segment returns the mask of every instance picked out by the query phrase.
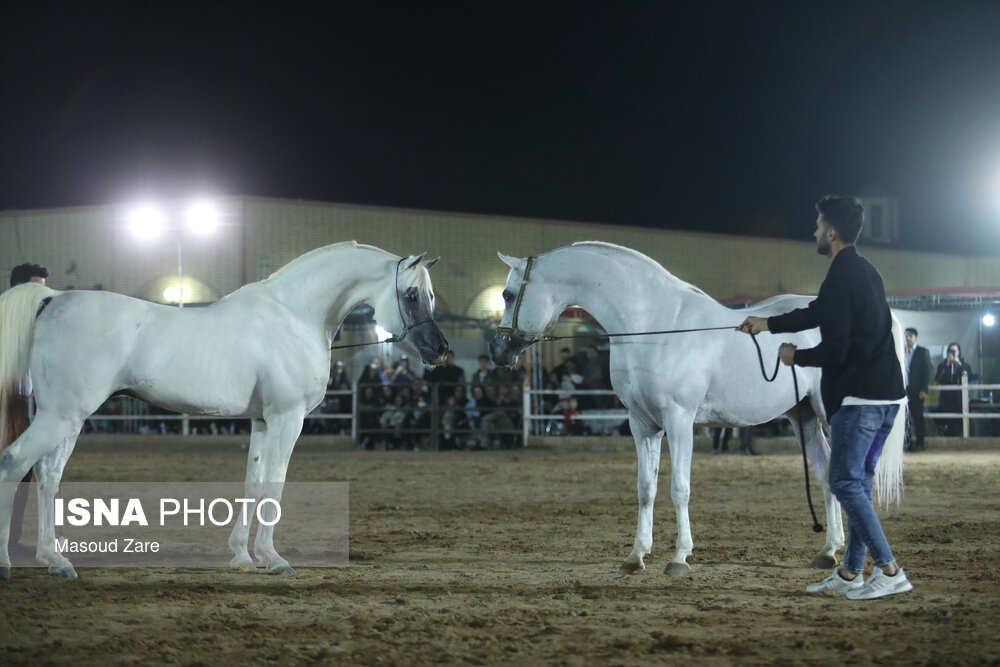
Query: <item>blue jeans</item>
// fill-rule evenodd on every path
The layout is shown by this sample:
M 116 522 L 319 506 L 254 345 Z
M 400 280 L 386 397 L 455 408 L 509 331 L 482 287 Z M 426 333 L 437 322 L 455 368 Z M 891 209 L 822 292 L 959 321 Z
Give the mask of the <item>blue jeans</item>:
M 874 509 L 872 501 L 872 491 L 875 468 L 899 408 L 899 405 L 847 405 L 840 408 L 830 420 L 832 435 L 829 478 L 831 488 L 849 518 L 844 570 L 857 573 L 863 572 L 866 553 L 870 553 L 873 561 L 880 568 L 895 560 Z

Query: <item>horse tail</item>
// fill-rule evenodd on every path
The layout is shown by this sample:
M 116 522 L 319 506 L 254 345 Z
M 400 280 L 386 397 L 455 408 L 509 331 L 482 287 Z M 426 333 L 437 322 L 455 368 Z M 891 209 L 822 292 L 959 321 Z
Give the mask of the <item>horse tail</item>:
M 56 291 L 37 283 L 26 283 L 12 288 L 0 296 L 0 452 L 14 441 L 28 427 L 28 398 L 32 392 L 28 367 L 36 317 L 40 305 L 44 300 L 56 295 Z
M 874 489 L 883 507 L 900 503 L 903 492 L 903 458 L 908 406 L 905 401 L 900 406 L 890 433 L 885 442 L 881 456 L 876 467 L 874 482 Z M 899 361 L 901 372 L 905 369 L 905 359 L 904 338 L 902 328 L 895 316 L 892 316 L 892 333 L 894 340 L 896 355 Z

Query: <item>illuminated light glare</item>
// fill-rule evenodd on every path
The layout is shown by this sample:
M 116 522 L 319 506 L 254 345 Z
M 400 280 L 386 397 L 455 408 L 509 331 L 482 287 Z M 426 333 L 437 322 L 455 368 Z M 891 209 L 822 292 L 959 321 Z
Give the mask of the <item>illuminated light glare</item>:
M 392 337 L 392 334 L 383 328 L 379 325 L 376 325 L 375 328 L 376 337 L 379 342 L 383 342 L 388 339 Z
M 991 327 L 996 323 L 995 315 L 988 313 L 982 317 L 982 322 L 984 326 Z
M 138 237 L 144 239 L 151 239 L 157 237 L 164 231 L 165 225 L 165 219 L 163 213 L 156 207 L 149 205 L 145 205 L 137 208 L 133 211 L 129 217 L 129 226 L 133 233 Z
M 177 303 L 179 300 L 177 295 L 181 292 L 177 284 L 166 287 L 163 293 L 163 298 L 166 303 Z M 183 292 L 184 302 L 190 303 L 191 299 L 191 290 L 189 285 L 184 285 Z
M 219 215 L 217 210 L 211 203 L 202 201 L 194 203 L 187 211 L 186 221 L 189 228 L 194 232 L 200 234 L 208 234 L 213 232 L 219 226 Z
M 489 297 L 489 308 L 496 314 L 500 314 L 504 312 L 506 304 L 503 295 L 503 288 L 499 288 L 496 292 Z

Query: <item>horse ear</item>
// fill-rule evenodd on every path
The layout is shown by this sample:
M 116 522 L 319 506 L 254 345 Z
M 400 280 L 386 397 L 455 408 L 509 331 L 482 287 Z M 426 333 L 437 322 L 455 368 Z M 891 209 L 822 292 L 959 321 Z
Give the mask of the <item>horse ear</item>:
M 413 258 L 412 261 L 407 264 L 406 269 L 411 269 L 418 265 L 426 254 L 425 252 L 419 255 L 411 256 Z
M 440 256 L 435 258 L 428 261 L 424 264 L 425 268 L 429 270 L 432 267 L 440 260 Z
M 500 260 L 512 269 L 517 269 L 521 267 L 525 264 L 525 260 L 523 259 L 510 256 L 506 255 L 501 252 L 497 252 L 498 256 Z

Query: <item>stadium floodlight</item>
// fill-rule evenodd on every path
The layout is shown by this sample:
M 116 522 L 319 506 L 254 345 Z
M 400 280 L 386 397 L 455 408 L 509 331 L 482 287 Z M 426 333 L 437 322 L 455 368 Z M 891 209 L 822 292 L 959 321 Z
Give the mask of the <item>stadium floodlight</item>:
M 142 239 L 152 239 L 162 234 L 165 228 L 165 217 L 162 211 L 158 208 L 152 205 L 143 205 L 136 208 L 129 216 L 129 226 L 134 235 Z
M 218 227 L 219 221 L 219 214 L 217 209 L 210 202 L 204 201 L 199 201 L 191 205 L 187 211 L 186 220 L 187 225 L 190 230 L 198 234 L 208 234 L 214 231 Z
M 982 323 L 984 326 L 991 327 L 996 323 L 996 319 L 994 315 L 990 313 L 986 313 L 982 318 Z

